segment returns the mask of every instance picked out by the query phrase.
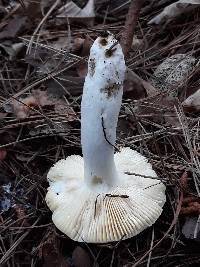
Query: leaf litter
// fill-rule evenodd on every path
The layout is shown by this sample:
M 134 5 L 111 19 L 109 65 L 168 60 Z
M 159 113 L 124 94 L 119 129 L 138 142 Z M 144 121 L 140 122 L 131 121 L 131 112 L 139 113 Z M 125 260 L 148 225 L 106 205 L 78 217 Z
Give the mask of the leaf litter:
M 0 263 L 10 267 L 21 266 L 64 266 L 180 266 L 199 266 L 199 249 L 196 243 L 199 239 L 199 200 L 200 192 L 199 183 L 200 163 L 199 121 L 200 101 L 199 96 L 200 74 L 199 61 L 200 57 L 199 12 L 197 1 L 145 1 L 141 9 L 139 20 L 137 24 L 129 53 L 126 58 L 127 70 L 124 86 L 124 94 L 117 132 L 117 146 L 129 146 L 148 157 L 158 175 L 166 183 L 168 200 L 162 215 L 155 225 L 134 238 L 114 244 L 96 245 L 73 242 L 56 229 L 52 223 L 51 214 L 47 208 L 44 199 L 47 187 L 46 174 L 50 167 L 58 160 L 72 154 L 81 154 L 80 139 L 80 103 L 84 79 L 87 72 L 87 60 L 92 42 L 101 31 L 110 30 L 119 38 L 124 30 L 125 19 L 129 6 L 129 1 L 106 1 L 102 0 L 92 1 L 24 1 L 1 1 L 0 20 L 1 33 L 0 42 L 0 101 L 1 105 L 0 118 L 1 147 L 0 154 L 1 177 L 0 198 L 0 222 L 1 240 Z M 183 176 L 188 186 L 183 186 Z M 166 17 L 166 10 L 173 10 Z M 187 170 L 187 176 L 182 175 Z

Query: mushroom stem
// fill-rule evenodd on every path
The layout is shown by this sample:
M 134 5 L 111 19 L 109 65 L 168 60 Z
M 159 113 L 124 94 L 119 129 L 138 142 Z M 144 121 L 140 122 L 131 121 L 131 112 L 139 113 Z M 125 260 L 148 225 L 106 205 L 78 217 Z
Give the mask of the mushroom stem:
M 116 185 L 118 181 L 116 168 L 114 162 L 114 147 L 116 139 L 116 130 L 119 112 L 121 105 L 123 90 L 123 83 L 125 71 L 125 65 L 124 58 L 121 47 L 118 43 L 116 46 L 116 39 L 109 32 L 107 37 L 99 37 L 94 43 L 92 47 L 88 64 L 88 73 L 86 77 L 83 92 L 81 107 L 81 140 L 84 162 L 84 176 L 86 184 L 94 189 L 102 191 Z M 113 50 L 109 48 L 115 44 Z

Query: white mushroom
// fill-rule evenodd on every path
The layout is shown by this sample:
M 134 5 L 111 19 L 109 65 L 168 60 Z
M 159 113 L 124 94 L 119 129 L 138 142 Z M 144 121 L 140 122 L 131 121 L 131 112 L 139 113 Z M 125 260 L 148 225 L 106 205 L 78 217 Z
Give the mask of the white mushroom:
M 46 198 L 47 204 L 53 213 L 52 219 L 57 228 L 74 240 L 97 243 L 103 243 L 122 239 L 126 239 L 136 235 L 154 223 L 160 215 L 165 201 L 165 186 L 156 178 L 157 176 L 152 167 L 145 157 L 129 148 L 124 148 L 118 153 L 114 154 L 114 146 L 116 138 L 116 130 L 119 112 L 122 100 L 123 86 L 123 82 L 126 68 L 124 58 L 121 47 L 111 33 L 107 33 L 102 37 L 98 37 L 91 48 L 88 66 L 88 73 L 86 77 L 83 92 L 81 107 L 81 138 L 83 157 L 74 155 L 59 161 L 51 168 L 48 174 L 48 179 L 50 184 Z M 137 174 L 139 175 L 128 175 L 127 172 Z M 145 176 L 156 177 L 151 179 Z

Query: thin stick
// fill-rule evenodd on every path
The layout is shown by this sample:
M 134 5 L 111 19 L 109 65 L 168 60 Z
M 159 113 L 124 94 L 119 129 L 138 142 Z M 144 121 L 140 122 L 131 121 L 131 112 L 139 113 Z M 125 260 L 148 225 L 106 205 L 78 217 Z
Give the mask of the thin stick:
M 144 0 L 132 0 L 130 5 L 128 13 L 126 19 L 124 30 L 121 37 L 121 43 L 123 51 L 125 56 L 127 55 L 131 47 L 134 33 L 135 27 L 136 27 L 139 16 L 140 11 L 143 3 L 144 3 Z
M 110 48 L 109 47 L 107 51 L 111 51 L 118 43 L 120 41 L 117 40 L 116 42 L 112 44 Z
M 47 13 L 40 22 L 36 28 L 32 36 L 31 37 L 26 53 L 26 54 L 30 54 L 31 49 L 32 45 L 34 39 L 36 34 L 37 34 L 41 27 L 53 11 L 57 6 L 59 3 L 60 5 L 60 0 L 57 0 L 51 7 L 48 11 Z
M 108 144 L 115 148 L 117 152 L 121 151 L 113 144 L 108 140 L 106 134 L 106 130 L 105 132 L 106 129 L 104 125 L 104 121 L 103 117 L 101 118 L 102 122 L 102 126 L 105 140 L 106 140 Z

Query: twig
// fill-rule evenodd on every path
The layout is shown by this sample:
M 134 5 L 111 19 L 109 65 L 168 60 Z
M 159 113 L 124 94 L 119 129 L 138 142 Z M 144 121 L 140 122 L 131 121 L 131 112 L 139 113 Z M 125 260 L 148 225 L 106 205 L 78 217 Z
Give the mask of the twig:
M 40 22 L 34 32 L 32 36 L 31 37 L 26 53 L 26 54 L 30 54 L 31 49 L 34 38 L 37 33 L 40 29 L 43 24 L 49 16 L 57 6 L 58 5 L 60 4 L 60 0 L 57 0 L 51 7 L 48 11 L 47 13 Z
M 151 263 L 152 250 L 149 254 L 149 255 L 146 267 L 150 267 Z M 152 235 L 150 249 L 154 248 L 153 247 L 154 239 L 155 234 L 154 236 L 154 227 L 152 230 Z
M 132 0 L 130 5 L 128 13 L 126 19 L 124 30 L 121 37 L 121 43 L 123 51 L 125 56 L 127 55 L 131 47 L 133 38 L 134 32 L 137 22 L 142 5 L 144 1 L 145 0 Z
M 111 45 L 110 48 L 108 48 L 107 52 L 111 51 L 118 43 L 120 41 L 117 41 Z
M 147 176 L 145 175 L 132 172 L 126 172 L 128 171 L 124 172 L 124 174 L 131 175 L 140 176 L 138 177 L 153 179 L 164 181 L 168 181 L 168 179 L 166 178 L 157 177 L 151 176 Z
M 106 197 L 117 198 L 129 198 L 129 196 L 127 195 L 117 195 L 119 194 L 116 195 L 112 194 L 114 195 L 110 194 L 106 194 L 104 198 L 105 200 Z
M 105 140 L 106 140 L 108 144 L 115 148 L 117 152 L 121 151 L 113 144 L 108 140 L 106 134 L 106 130 L 105 132 L 106 129 L 104 125 L 104 120 L 102 116 L 101 118 L 102 122 L 102 126 Z

